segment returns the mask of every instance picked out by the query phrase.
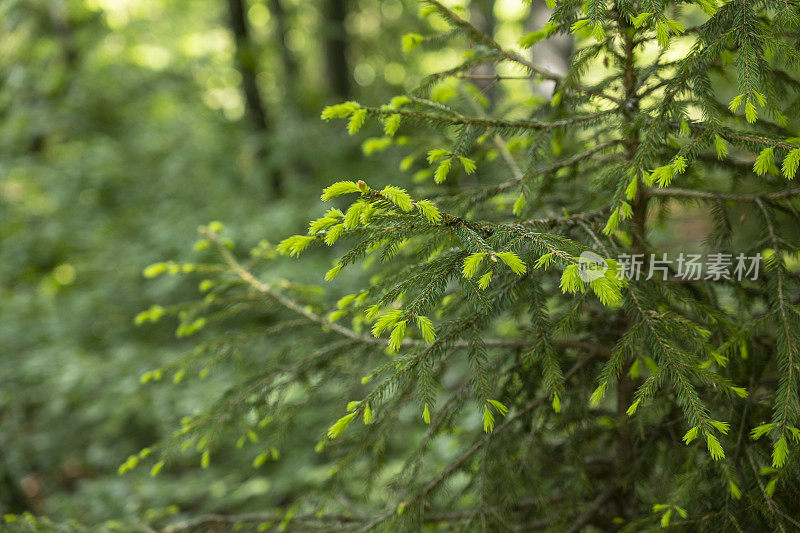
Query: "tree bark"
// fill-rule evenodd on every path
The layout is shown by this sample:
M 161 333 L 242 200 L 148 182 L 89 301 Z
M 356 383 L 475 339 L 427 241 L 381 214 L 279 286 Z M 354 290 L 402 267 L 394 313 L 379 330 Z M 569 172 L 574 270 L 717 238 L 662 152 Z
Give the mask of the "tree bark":
M 276 39 L 283 69 L 286 91 L 287 101 L 294 102 L 296 98 L 296 84 L 298 67 L 294 56 L 287 46 L 287 37 L 289 28 L 286 11 L 281 0 L 267 0 L 267 6 L 275 21 L 275 29 Z
M 470 11 L 471 19 L 476 28 L 493 38 L 495 33 L 496 21 L 494 14 L 494 0 L 482 0 L 477 2 L 473 1 L 470 5 L 471 9 Z M 477 80 L 473 82 L 491 103 L 494 99 L 494 89 L 497 81 L 492 79 L 486 79 L 482 80 Z M 496 70 L 493 63 L 485 63 L 474 69 L 474 73 L 481 76 L 491 77 L 496 75 Z
M 339 98 L 347 98 L 351 93 L 351 85 L 347 60 L 348 46 L 345 24 L 347 13 L 347 0 L 327 0 L 327 11 L 325 19 L 327 23 L 325 34 L 325 49 L 328 71 L 328 76 L 331 92 Z
M 266 148 L 265 144 L 266 138 L 272 127 L 272 121 L 266 110 L 258 89 L 257 80 L 257 56 L 251 39 L 249 26 L 246 16 L 246 0 L 228 0 L 228 5 L 230 28 L 235 40 L 235 65 L 242 77 L 242 86 L 245 102 L 246 115 L 259 138 L 257 157 L 261 163 L 265 164 Z M 282 185 L 279 170 L 270 167 L 267 171 L 267 180 L 273 192 L 277 194 L 281 192 Z
M 630 478 L 636 456 L 636 445 L 633 432 L 633 426 L 627 415 L 627 409 L 632 403 L 636 387 L 628 372 L 630 365 L 625 364 L 621 373 L 618 385 L 617 395 L 618 439 L 616 445 L 616 470 L 621 480 L 616 497 L 617 502 L 618 516 L 626 518 L 634 497 L 633 482 Z M 629 102 L 635 105 L 637 74 L 634 51 L 635 45 L 629 22 L 621 16 L 618 21 L 620 28 L 624 35 L 623 47 L 624 59 L 624 84 L 626 107 Z M 632 178 L 639 180 L 637 194 L 632 203 L 634 231 L 632 253 L 644 254 L 647 248 L 646 237 L 646 226 L 648 197 L 646 189 L 639 176 Z M 635 129 L 630 132 L 625 140 L 625 151 L 629 160 L 633 160 L 639 145 L 640 139 L 639 131 Z M 633 116 L 638 110 L 638 105 L 634 108 L 626 108 L 626 112 Z
M 549 38 L 534 45 L 531 49 L 532 62 L 558 74 L 564 75 L 569 71 L 570 60 L 574 47 L 574 41 L 572 35 L 554 35 Z M 552 11 L 546 6 L 545 2 L 533 2 L 531 9 L 531 20 L 533 28 L 540 29 L 550 18 Z M 534 84 L 534 90 L 548 98 L 552 96 L 555 86 L 555 82 L 549 81 L 541 81 Z

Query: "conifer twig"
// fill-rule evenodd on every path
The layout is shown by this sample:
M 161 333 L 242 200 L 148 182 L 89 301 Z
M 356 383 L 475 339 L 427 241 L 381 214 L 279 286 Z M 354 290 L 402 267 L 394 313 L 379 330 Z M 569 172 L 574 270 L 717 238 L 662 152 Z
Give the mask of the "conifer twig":
M 425 498 L 428 494 L 441 484 L 466 461 L 489 441 L 501 433 L 515 422 L 537 407 L 548 404 L 548 395 L 536 397 L 512 416 L 508 417 L 490 433 L 485 434 L 469 448 L 443 469 L 441 473 L 425 485 L 415 499 Z M 396 508 L 391 508 L 385 513 L 366 525 L 360 532 L 365 533 L 373 530 L 396 514 Z M 598 355 L 594 353 L 590 353 L 574 364 L 564 375 L 564 381 L 569 379 Z
M 691 198 L 713 200 L 721 200 L 728 201 L 758 203 L 761 201 L 771 201 L 791 198 L 800 195 L 800 188 L 794 188 L 760 194 L 742 194 L 723 192 L 706 191 L 681 188 L 669 187 L 667 188 L 652 188 L 648 189 L 649 194 L 653 196 Z
M 532 130 L 548 129 L 589 122 L 618 112 L 617 108 L 599 111 L 587 114 L 573 116 L 551 121 L 543 121 L 528 119 L 509 120 L 471 117 L 452 111 L 450 116 L 400 109 L 386 109 L 371 107 L 362 107 L 369 115 L 384 116 L 400 115 L 404 117 L 431 121 L 453 125 L 468 125 L 481 127 Z
M 496 51 L 509 61 L 516 63 L 543 79 L 560 83 L 564 81 L 564 77 L 529 61 L 517 53 L 504 48 L 488 35 L 481 31 L 436 0 L 425 0 L 435 7 L 439 13 L 449 20 L 453 24 L 461 28 L 478 41 Z M 577 84 L 573 84 L 569 86 L 576 91 L 600 97 L 622 106 L 623 100 L 592 88 Z
M 528 173 L 532 176 L 554 172 L 558 170 L 572 166 L 612 146 L 616 146 L 624 141 L 615 138 L 614 140 L 603 142 L 565 159 L 556 162 L 546 167 Z M 503 192 L 521 183 L 522 178 L 515 175 L 516 178 L 495 186 L 495 192 Z
M 548 400 L 548 395 L 536 397 L 525 406 L 512 416 L 507 418 L 490 433 L 486 434 L 461 455 L 452 462 L 435 478 L 428 483 L 422 490 L 422 496 L 425 496 L 438 486 L 448 477 L 449 473 L 453 472 L 479 449 L 483 446 L 484 442 L 490 440 L 495 437 L 523 416 L 538 406 L 545 405 Z M 564 374 L 564 381 L 568 380 L 587 364 L 596 357 L 596 354 L 590 353 L 578 361 L 569 369 Z
M 775 400 L 775 418 L 780 428 L 780 439 L 784 439 L 792 418 L 797 418 L 793 412 L 796 407 L 792 407 L 792 398 L 798 394 L 791 389 L 797 386 L 794 373 L 796 372 L 794 356 L 800 351 L 800 347 L 794 345 L 789 317 L 791 311 L 787 309 L 787 299 L 785 294 L 786 290 L 784 276 L 784 268 L 782 264 L 778 264 L 776 270 L 777 309 L 773 312 L 779 316 L 779 321 L 786 344 L 785 357 L 786 383 L 782 391 L 780 387 Z M 762 200 L 758 198 L 756 203 L 764 218 L 772 245 L 774 254 L 779 255 L 781 250 L 772 220 Z M 785 356 L 781 353 L 779 349 L 779 356 Z M 781 400 L 780 396 L 785 396 Z
M 386 340 L 358 333 L 354 330 L 330 321 L 325 317 L 314 312 L 299 303 L 275 290 L 268 284 L 261 281 L 242 265 L 226 247 L 220 243 L 217 234 L 208 231 L 201 234 L 214 244 L 233 274 L 237 276 L 254 290 L 274 300 L 289 310 L 304 316 L 311 321 L 353 340 L 367 344 L 384 345 Z M 605 348 L 592 343 L 574 339 L 564 339 L 553 341 L 561 347 L 601 354 L 606 352 Z M 530 346 L 534 342 L 523 339 L 495 339 L 483 340 L 485 346 L 496 347 L 520 348 Z M 401 346 L 409 347 L 425 345 L 425 341 L 414 339 L 404 339 Z M 469 347 L 469 341 L 459 340 L 448 344 L 454 348 L 461 349 Z
M 689 129 L 705 132 L 712 132 L 729 141 L 747 142 L 790 151 L 798 148 L 798 146 L 787 142 L 769 137 L 765 135 L 761 135 L 754 133 L 744 133 L 738 132 L 725 128 L 715 128 L 692 122 L 688 123 Z M 669 126 L 675 130 L 681 129 L 681 124 L 676 122 L 668 122 Z

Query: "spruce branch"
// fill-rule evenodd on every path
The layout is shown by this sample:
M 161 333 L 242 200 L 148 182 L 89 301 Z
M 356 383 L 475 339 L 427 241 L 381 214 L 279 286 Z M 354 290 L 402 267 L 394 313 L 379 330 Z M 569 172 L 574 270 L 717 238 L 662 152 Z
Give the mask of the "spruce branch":
M 488 35 L 481 31 L 436 0 L 424 0 L 435 8 L 442 16 L 452 24 L 466 32 L 471 38 L 493 50 L 507 60 L 522 66 L 527 70 L 543 79 L 560 83 L 564 82 L 564 77 L 532 63 L 517 53 L 504 48 Z M 624 102 L 620 99 L 597 90 L 577 84 L 569 84 L 571 89 L 607 100 L 621 106 Z
M 779 368 L 783 374 L 780 378 L 780 382 L 775 399 L 775 422 L 778 426 L 778 436 L 773 453 L 773 466 L 780 467 L 785 464 L 785 459 L 778 456 L 778 446 L 782 441 L 784 446 L 790 439 L 787 434 L 790 427 L 794 427 L 797 423 L 798 417 L 798 379 L 795 375 L 798 371 L 796 358 L 800 357 L 800 347 L 797 343 L 796 332 L 798 311 L 794 309 L 786 294 L 787 289 L 783 262 L 779 257 L 776 261 L 775 271 L 776 285 L 775 304 L 777 309 L 773 312 L 777 315 L 781 334 L 779 338 Z M 783 248 L 780 244 L 770 214 L 761 199 L 757 198 L 755 202 L 763 216 L 773 248 L 773 252 L 777 257 Z
M 363 258 L 369 277 L 326 314 L 293 294 L 299 288 L 265 283 L 214 235 L 205 235 L 222 255 L 216 301 L 198 308 L 212 321 L 236 314 L 257 316 L 261 296 L 290 331 L 308 327 L 301 351 L 281 352 L 199 419 L 216 439 L 228 411 L 244 412 L 243 395 L 272 398 L 285 389 L 268 380 L 308 382 L 309 399 L 330 405 L 352 394 L 346 415 L 330 429 L 332 439 L 359 415 L 370 427 L 327 442 L 337 476 L 318 490 L 370 495 L 401 450 L 401 473 L 387 484 L 397 496 L 389 506 L 340 513 L 347 521 L 331 520 L 331 529 L 461 527 L 466 530 L 553 527 L 531 508 L 514 506 L 516 496 L 540 480 L 544 491 L 558 490 L 565 498 L 540 509 L 562 529 L 614 528 L 613 517 L 622 517 L 631 529 L 673 525 L 706 530 L 793 527 L 797 434 L 800 347 L 796 231 L 800 190 L 782 184 L 799 172 L 800 144 L 792 138 L 800 84 L 795 78 L 799 56 L 789 35 L 799 21 L 796 6 L 779 0 L 714 2 L 556 2 L 547 26 L 524 37 L 521 47 L 568 31 L 579 40 L 565 75 L 556 75 L 494 39 L 436 0 L 427 3 L 453 30 L 428 38 L 413 34 L 406 44 L 439 44 L 463 34 L 473 47 L 458 66 L 426 76 L 415 90 L 378 108 L 349 102 L 325 109 L 322 118 L 345 118 L 352 135 L 372 116 L 383 122 L 385 137 L 369 140 L 369 147 L 409 151 L 400 168 L 414 173 L 412 183 L 389 172 L 390 185 L 375 191 L 363 181 L 339 181 L 324 190 L 322 200 L 352 201 L 311 222 L 307 235 L 294 235 L 277 246 L 279 252 L 298 255 L 314 242 L 346 247 L 327 279 Z M 599 284 L 579 277 L 583 252 L 647 257 L 687 242 L 669 214 L 694 202 L 708 208 L 713 224 L 695 224 L 708 250 L 728 255 L 762 253 L 766 266 L 757 280 L 686 279 L 673 267 L 665 268 L 664 279 L 624 280 L 614 275 L 620 265 L 611 261 Z M 485 109 L 473 85 L 456 81 L 551 80 L 557 84 L 548 104 L 530 97 L 528 84 L 504 83 L 511 96 L 499 95 Z M 361 358 L 363 380 L 327 380 L 327 393 L 315 381 L 353 362 Z M 463 91 L 450 101 L 427 96 L 435 83 L 446 79 Z M 269 403 L 284 426 L 294 419 L 294 408 L 278 399 Z M 677 59 L 670 38 L 683 33 L 690 50 Z M 295 528 L 316 528 L 304 500 Z M 745 434 L 758 422 L 752 436 L 772 438 L 771 454 Z M 420 441 L 398 443 L 391 433 L 401 427 Z M 366 320 L 390 341 L 360 333 Z M 437 454 L 441 441 L 454 444 L 455 456 Z M 497 64 L 503 73 L 491 76 L 477 69 Z M 706 11 L 702 24 L 691 27 L 698 7 Z M 728 107 L 720 100 L 730 88 L 736 96 Z M 632 491 L 641 482 L 652 484 L 653 491 Z M 480 408 L 482 419 L 467 413 L 466 405 Z M 604 484 L 602 490 L 588 490 L 585 481 Z M 705 446 L 683 446 L 700 437 Z M 412 127 L 395 138 L 402 123 Z M 346 358 L 348 349 L 366 357 Z M 334 518 L 337 507 L 323 507 Z
M 759 194 L 739 194 L 735 193 L 707 191 L 670 187 L 668 188 L 652 188 L 648 189 L 650 195 L 656 197 L 689 198 L 703 200 L 718 200 L 738 202 L 753 203 L 758 204 L 759 202 L 780 200 L 793 198 L 800 195 L 800 188 L 794 188 Z
M 547 404 L 548 396 L 540 396 L 535 398 L 512 416 L 506 417 L 502 423 L 495 427 L 491 433 L 486 433 L 469 448 L 443 469 L 441 473 L 424 485 L 411 501 L 403 502 L 404 507 L 424 500 L 426 496 L 436 489 L 443 483 L 479 450 L 483 448 L 487 443 L 501 434 L 536 408 Z M 373 530 L 390 519 L 397 514 L 397 508 L 391 508 L 384 514 L 367 524 L 361 531 L 365 533 Z M 580 371 L 583 367 L 594 359 L 595 354 L 590 354 L 577 361 L 564 375 L 564 380 L 568 380 Z
M 399 115 L 404 117 L 426 121 L 436 124 L 459 125 L 465 125 L 483 128 L 493 128 L 503 130 L 544 130 L 595 121 L 608 115 L 616 113 L 617 109 L 602 110 L 595 112 L 551 121 L 527 120 L 509 120 L 473 117 L 468 116 L 452 111 L 448 114 L 437 114 L 401 109 L 387 109 L 372 107 L 362 107 L 369 115 L 384 116 Z
M 299 322 L 298 325 L 310 323 L 316 324 L 360 343 L 383 346 L 385 342 L 379 338 L 359 333 L 351 329 L 331 321 L 323 315 L 317 314 L 307 307 L 279 292 L 270 285 L 257 279 L 253 273 L 246 269 L 224 245 L 220 242 L 217 234 L 207 231 L 202 233 L 203 237 L 215 244 L 218 251 L 225 261 L 231 272 L 256 291 L 272 299 L 287 309 L 305 317 L 310 322 Z M 605 353 L 605 348 L 592 343 L 574 339 L 559 339 L 554 341 L 560 348 L 573 349 L 600 354 Z M 483 340 L 484 346 L 491 347 L 522 348 L 530 346 L 534 341 L 523 339 L 506 339 L 488 338 Z M 405 338 L 401 345 L 405 347 L 420 347 L 426 344 L 424 340 Z M 462 340 L 447 344 L 455 349 L 464 349 L 469 347 L 469 341 Z

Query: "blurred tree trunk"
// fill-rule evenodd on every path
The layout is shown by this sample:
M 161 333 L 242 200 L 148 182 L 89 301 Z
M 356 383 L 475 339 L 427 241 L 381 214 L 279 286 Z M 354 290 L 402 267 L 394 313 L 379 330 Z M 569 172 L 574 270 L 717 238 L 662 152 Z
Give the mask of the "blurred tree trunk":
M 73 35 L 73 23 L 69 18 L 68 7 L 63 0 L 59 2 L 52 2 L 49 6 L 50 21 L 63 47 L 64 60 L 71 72 L 76 67 L 78 60 L 78 53 L 75 46 Z
M 534 45 L 531 50 L 533 63 L 558 74 L 565 75 L 568 71 L 571 57 L 574 47 L 573 37 L 569 35 L 554 35 L 549 38 Z M 546 6 L 545 2 L 536 2 L 532 4 L 530 20 L 533 28 L 540 29 L 550 18 L 552 11 Z M 551 81 L 544 81 L 534 84 L 534 90 L 548 98 L 552 96 L 556 84 Z
M 287 46 L 287 36 L 289 29 L 286 12 L 281 0 L 267 0 L 267 6 L 275 21 L 275 31 L 278 48 L 285 78 L 284 83 L 286 90 L 287 101 L 291 103 L 295 103 L 297 87 L 296 84 L 298 67 L 294 56 Z
M 345 23 L 347 12 L 347 0 L 327 0 L 327 7 L 324 19 L 326 24 L 325 30 L 325 50 L 327 61 L 329 83 L 333 94 L 341 98 L 347 98 L 351 92 L 351 86 L 347 58 L 348 47 Z
M 257 158 L 261 164 L 266 164 L 266 148 L 265 143 L 272 126 L 272 121 L 267 112 L 257 86 L 257 55 L 250 34 L 249 25 L 246 17 L 245 0 L 228 0 L 230 28 L 235 40 L 235 64 L 242 77 L 242 89 L 245 100 L 246 116 L 253 126 L 259 138 Z M 282 189 L 281 176 L 277 168 L 269 168 L 268 173 L 268 182 L 273 192 L 279 194 Z
M 481 31 L 487 35 L 494 37 L 496 22 L 494 11 L 495 0 L 473 0 L 470 4 L 470 18 L 473 24 Z M 489 101 L 491 106 L 494 99 L 494 88 L 497 82 L 490 78 L 497 74 L 493 63 L 485 63 L 474 69 L 473 73 L 484 78 L 474 80 L 474 83 Z
M 5 512 L 16 514 L 21 514 L 24 512 L 35 512 L 28 505 L 27 500 L 14 479 L 8 474 L 4 474 L 3 477 L 4 492 L 0 490 L 0 503 Z

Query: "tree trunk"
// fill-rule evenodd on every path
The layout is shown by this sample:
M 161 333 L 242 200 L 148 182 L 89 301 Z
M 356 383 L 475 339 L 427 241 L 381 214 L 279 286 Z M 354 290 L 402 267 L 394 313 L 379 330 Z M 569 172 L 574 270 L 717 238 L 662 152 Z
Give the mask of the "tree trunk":
M 533 63 L 558 74 L 564 75 L 569 71 L 570 57 L 574 48 L 573 37 L 569 35 L 554 35 L 549 38 L 534 45 L 531 49 Z M 535 29 L 540 29 L 550 18 L 552 11 L 546 6 L 545 2 L 534 2 L 531 9 L 531 20 Z M 543 81 L 535 84 L 534 90 L 548 98 L 552 96 L 555 86 L 555 81 Z
M 286 100 L 293 103 L 295 102 L 297 73 L 298 67 L 294 56 L 287 46 L 288 25 L 286 12 L 281 0 L 267 0 L 267 6 L 275 21 L 275 34 L 283 70 L 286 92 Z
M 228 0 L 230 27 L 235 39 L 235 65 L 242 77 L 242 89 L 245 100 L 246 115 L 259 138 L 259 143 L 257 155 L 259 161 L 265 165 L 266 148 L 265 144 L 266 138 L 271 129 L 272 122 L 267 113 L 257 86 L 257 55 L 250 36 L 249 27 L 245 12 L 245 0 Z M 267 180 L 274 193 L 280 193 L 282 185 L 280 174 L 276 168 L 267 169 Z
M 325 36 L 325 49 L 327 61 L 328 75 L 331 91 L 335 95 L 340 98 L 347 98 L 351 93 L 351 86 L 347 58 L 347 38 L 345 24 L 347 13 L 347 0 L 327 0 L 327 6 Z
M 496 19 L 494 15 L 494 0 L 488 0 L 474 1 L 470 3 L 470 18 L 475 27 L 484 33 L 494 38 Z M 497 80 L 490 78 L 496 75 L 496 70 L 493 63 L 485 63 L 474 69 L 473 73 L 485 79 L 475 79 L 473 82 L 491 103 L 494 99 L 494 90 Z
M 628 372 L 630 365 L 626 364 L 623 368 L 618 382 L 617 400 L 618 433 L 616 447 L 616 472 L 621 481 L 616 494 L 617 508 L 617 515 L 626 518 L 630 515 L 630 503 L 634 497 L 633 481 L 634 463 L 637 456 L 633 425 L 627 414 L 628 407 L 632 404 L 636 387 Z M 635 45 L 630 25 L 626 19 L 619 17 L 619 26 L 624 35 L 623 49 L 624 57 L 624 88 L 626 101 L 633 101 L 636 94 L 637 73 L 634 50 Z M 636 198 L 632 201 L 633 219 L 636 231 L 633 237 L 632 254 L 643 254 L 647 252 L 646 227 L 648 198 L 644 184 L 637 176 L 638 184 Z M 628 159 L 633 161 L 640 141 L 639 131 L 633 128 L 625 141 L 625 148 Z M 629 120 L 633 120 L 634 116 L 632 112 Z

